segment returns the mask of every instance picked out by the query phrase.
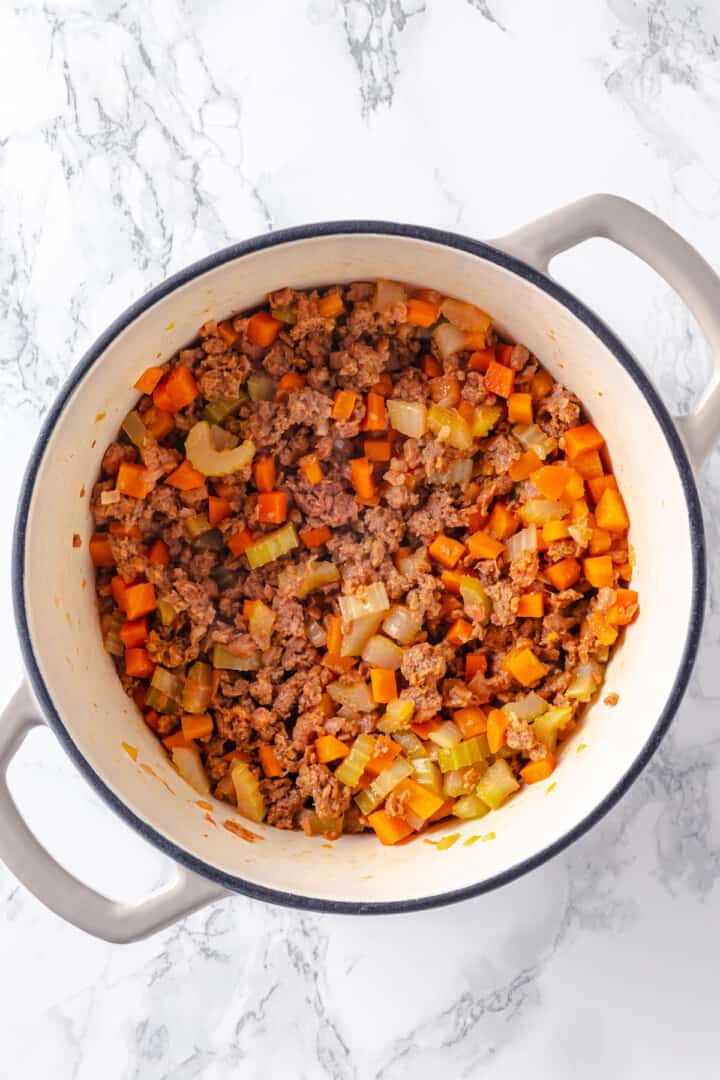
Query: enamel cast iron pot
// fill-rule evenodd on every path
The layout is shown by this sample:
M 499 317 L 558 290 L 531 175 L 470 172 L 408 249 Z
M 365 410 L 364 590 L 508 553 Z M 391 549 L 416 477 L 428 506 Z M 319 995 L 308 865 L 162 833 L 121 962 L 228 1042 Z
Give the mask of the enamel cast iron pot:
M 72 374 L 47 418 L 30 460 L 17 515 L 13 564 L 15 613 L 28 677 L 0 721 L 0 858 L 35 895 L 66 920 L 109 941 L 134 941 L 233 891 L 299 908 L 356 914 L 406 912 L 468 898 L 510 881 L 551 857 L 597 822 L 632 784 L 660 742 L 683 696 L 697 651 L 705 597 L 705 545 L 695 476 L 720 430 L 720 279 L 678 234 L 645 210 L 613 196 L 594 196 L 568 206 L 490 245 L 425 227 L 356 221 L 321 224 L 272 233 L 228 248 L 180 272 L 132 306 L 100 337 Z M 328 850 L 320 840 L 256 825 L 263 842 L 247 843 L 226 829 L 209 827 L 195 793 L 172 769 L 162 749 L 123 690 L 101 641 L 88 548 L 92 527 L 88 498 L 105 448 L 138 395 L 131 387 L 144 366 L 159 354 L 164 361 L 193 339 L 200 324 L 258 304 L 268 291 L 287 285 L 299 288 L 379 277 L 415 282 L 474 303 L 491 313 L 502 330 L 527 345 L 558 380 L 568 382 L 605 436 L 631 516 L 641 617 L 608 665 L 606 688 L 620 694 L 616 708 L 595 702 L 559 762 L 551 795 L 538 783 L 482 823 L 451 820 L 435 838 L 458 831 L 462 839 L 444 853 L 423 842 L 385 849 L 372 837 L 342 837 Z M 164 889 L 132 905 L 116 903 L 90 889 L 58 865 L 31 833 L 7 790 L 6 769 L 29 729 L 47 722 L 82 773 L 120 816 L 176 862 L 176 878 Z M 645 259 L 683 296 L 708 337 L 716 364 L 713 381 L 693 415 L 673 420 L 636 361 L 613 333 L 586 306 L 548 277 L 548 261 L 557 253 L 597 235 L 613 240 Z M 464 846 L 462 838 L 493 829 L 493 842 Z M 220 824 L 234 812 L 219 801 L 212 812 Z M 137 762 L 120 748 L 123 742 L 137 748 Z M 82 538 L 82 548 L 71 547 L 75 532 Z

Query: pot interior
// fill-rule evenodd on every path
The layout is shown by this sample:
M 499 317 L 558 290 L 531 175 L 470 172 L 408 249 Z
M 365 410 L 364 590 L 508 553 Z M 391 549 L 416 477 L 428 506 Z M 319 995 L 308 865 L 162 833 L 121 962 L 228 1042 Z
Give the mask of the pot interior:
M 178 287 L 141 313 L 111 341 L 75 386 L 46 444 L 29 505 L 25 549 L 25 606 L 30 639 L 40 673 L 64 729 L 99 778 L 133 814 L 182 851 L 229 876 L 283 893 L 323 901 L 388 903 L 429 898 L 482 883 L 537 855 L 589 816 L 622 779 L 648 742 L 671 694 L 685 648 L 693 606 L 692 537 L 682 479 L 653 410 L 631 375 L 582 321 L 540 287 L 490 259 L 432 240 L 380 233 L 346 233 L 291 240 L 228 260 Z M 199 325 L 259 303 L 269 290 L 376 278 L 382 276 L 433 287 L 486 308 L 503 329 L 530 348 L 558 379 L 575 391 L 605 435 L 632 521 L 631 541 L 637 558 L 633 586 L 640 591 L 641 616 L 610 662 L 605 689 L 564 751 L 552 780 L 528 789 L 482 821 L 451 821 L 427 839 L 385 849 L 371 836 L 341 838 L 332 844 L 263 826 L 250 826 L 263 840 L 249 843 L 221 827 L 226 819 L 240 820 L 230 807 L 215 801 L 210 821 L 195 792 L 181 780 L 123 690 L 101 641 L 88 548 L 92 527 L 87 501 L 105 448 L 136 399 L 132 384 L 147 366 L 165 359 L 193 340 Z M 434 843 L 455 833 L 460 839 L 446 851 Z M 601 698 L 612 690 L 620 695 L 616 707 L 605 706 Z M 81 536 L 82 547 L 73 547 L 73 534 Z M 122 744 L 137 750 L 136 761 Z

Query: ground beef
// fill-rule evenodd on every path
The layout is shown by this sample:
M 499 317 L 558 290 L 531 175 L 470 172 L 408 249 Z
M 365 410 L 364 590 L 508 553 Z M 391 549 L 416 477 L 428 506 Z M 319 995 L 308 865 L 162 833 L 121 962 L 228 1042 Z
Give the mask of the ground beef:
M 315 810 L 320 818 L 329 818 L 336 817 L 344 813 L 351 801 L 351 790 L 339 781 L 326 765 L 317 763 L 311 765 L 304 762 L 300 767 L 297 779 L 297 786 L 300 793 L 312 800 Z
M 509 468 L 523 453 L 523 447 L 512 435 L 500 434 L 489 439 L 484 448 L 484 461 L 488 463 L 496 474 L 506 474 Z
M 123 461 L 134 462 L 137 458 L 137 453 L 134 447 L 130 445 L 113 442 L 108 447 L 103 456 L 101 468 L 104 475 L 115 477 Z
M 518 593 L 514 584 L 504 579 L 492 584 L 485 585 L 485 590 L 492 602 L 491 620 L 494 625 L 504 627 L 512 625 L 517 617 Z
M 580 417 L 581 407 L 577 398 L 569 391 L 562 387 L 558 387 L 543 399 L 537 411 L 537 424 L 548 434 L 557 438 L 570 428 L 578 425 Z
M 539 558 L 537 552 L 525 552 L 510 563 L 510 576 L 513 583 L 517 588 L 523 591 L 529 590 L 536 580 L 539 572 Z

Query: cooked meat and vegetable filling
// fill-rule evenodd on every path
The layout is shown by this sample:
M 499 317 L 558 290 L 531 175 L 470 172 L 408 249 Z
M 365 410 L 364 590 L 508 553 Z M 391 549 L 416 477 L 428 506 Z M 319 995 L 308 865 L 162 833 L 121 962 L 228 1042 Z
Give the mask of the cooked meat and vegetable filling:
M 277 291 L 262 309 L 201 327 L 196 344 L 138 378 L 140 398 L 105 453 L 91 503 L 97 529 L 91 541 L 105 647 L 115 660 L 120 679 L 182 774 L 198 791 L 229 801 L 249 820 L 329 836 L 371 829 L 390 845 L 445 817 L 477 818 L 498 807 L 518 788 L 551 776 L 558 748 L 603 680 L 603 668 L 620 631 L 638 612 L 627 539 L 629 519 L 599 431 L 584 417 L 580 401 L 551 377 L 523 345 L 502 342 L 487 315 L 472 304 L 383 280 L 326 289 Z

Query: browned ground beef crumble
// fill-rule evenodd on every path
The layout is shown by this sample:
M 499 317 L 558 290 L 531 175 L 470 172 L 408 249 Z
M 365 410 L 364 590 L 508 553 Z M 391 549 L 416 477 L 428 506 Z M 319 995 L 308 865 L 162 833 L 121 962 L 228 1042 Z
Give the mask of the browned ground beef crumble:
M 107 635 L 123 620 L 110 581 L 149 582 L 174 615 L 168 626 L 152 611 L 145 646 L 150 661 L 183 676 L 193 661 L 210 661 L 214 645 L 224 645 L 235 657 L 260 656 L 257 671 L 218 670 L 208 711 L 213 729 L 196 743 L 213 793 L 232 802 L 236 796 L 227 778 L 234 758 L 242 756 L 259 782 L 270 825 L 298 828 L 303 810 L 314 809 L 321 820 L 342 818 L 341 831 L 364 831 L 369 823 L 352 800 L 354 792 L 333 774 L 337 763 L 317 761 L 316 738 L 331 733 L 347 743 L 363 732 L 374 732 L 385 708 L 360 713 L 333 705 L 326 688 L 337 679 L 367 682 L 369 664 L 332 655 L 308 636 L 311 624 L 325 634 L 339 611 L 338 598 L 382 581 L 390 602 L 406 604 L 423 628 L 406 649 L 396 675 L 398 696 L 415 704 L 413 723 L 452 718 L 455 710 L 479 705 L 486 713 L 527 693 L 504 666 L 510 649 L 527 645 L 547 670 L 531 689 L 550 704 L 572 706 L 571 728 L 579 703 L 564 696 L 576 665 L 607 661 L 608 647 L 591 616 L 610 610 L 629 559 L 626 534 L 612 535 L 613 587 L 595 589 L 582 575 L 567 588 L 555 588 L 545 572 L 553 563 L 587 556 L 593 521 L 578 519 L 572 536 L 550 542 L 544 551 L 477 559 L 465 552 L 456 569 L 478 577 L 490 602 L 484 614 L 474 614 L 468 643 L 447 642 L 448 629 L 464 614 L 462 599 L 442 575 L 448 569 L 428 554 L 428 546 L 440 534 L 466 543 L 500 501 L 511 514 L 538 493 L 530 479 L 514 482 L 508 471 L 527 451 L 506 415 L 506 402 L 488 390 L 485 374 L 468 366 L 478 343 L 443 356 L 432 329 L 410 324 L 405 300 L 378 305 L 375 284 L 361 283 L 319 290 L 282 289 L 268 297 L 268 306 L 285 320 L 276 339 L 266 347 L 253 342 L 247 313 L 201 327 L 198 340 L 163 366 L 165 374 L 182 365 L 193 375 L 199 394 L 173 415 L 168 432 L 138 448 L 123 431 L 106 450 L 91 502 L 98 536 L 108 535 L 113 564 L 96 569 L 101 622 Z M 253 466 L 184 491 L 166 482 L 185 457 L 184 440 L 210 404 L 225 399 L 241 399 L 219 426 L 237 440 L 252 439 L 257 458 L 274 455 L 277 490 L 287 493 L 287 518 L 300 533 L 328 525 L 331 537 L 312 552 L 301 544 L 288 554 L 255 570 L 226 543 L 246 528 L 256 540 L 280 526 L 260 521 Z M 487 436 L 466 449 L 453 448 L 436 433 L 410 438 L 393 432 L 391 461 L 374 464 L 377 499 L 361 501 L 352 485 L 350 461 L 364 455 L 364 439 L 386 439 L 382 432 L 364 432 L 365 395 L 380 382 L 380 393 L 396 400 L 472 407 L 500 405 L 503 414 Z M 534 421 L 555 443 L 544 464 L 562 459 L 564 432 L 585 422 L 579 400 L 566 388 L 553 383 L 534 403 Z M 501 757 L 516 774 L 524 764 L 547 757 L 547 750 L 526 720 L 511 716 Z M 119 678 L 161 738 L 180 731 L 181 715 L 146 708 L 149 679 L 128 676 L 121 650 L 114 649 Z M 310 559 L 332 560 L 340 579 L 298 600 L 297 584 Z M 515 376 L 515 392 L 529 392 L 540 363 L 519 343 L 503 354 Z M 148 489 L 144 498 L 112 493 L 123 462 L 143 465 Z M 271 636 L 261 643 L 251 635 L 245 601 L 262 600 L 275 615 Z M 187 524 L 208 511 L 208 496 L 225 498 L 230 513 L 214 527 L 193 538 Z M 268 399 L 252 401 L 247 396 L 248 377 L 259 371 L 274 379 Z M 519 596 L 538 592 L 544 596 L 544 617 L 518 617 Z M 358 398 L 349 418 L 332 418 L 336 391 L 353 390 Z M 314 484 L 305 479 L 298 460 L 311 452 L 320 464 L 324 479 Z M 145 394 L 135 408 L 148 428 L 159 419 L 152 395 Z M 262 746 L 272 747 L 282 775 L 266 776 L 258 755 Z M 342 313 L 328 318 L 317 310 L 321 298 L 335 294 L 342 300 Z M 400 818 L 407 810 L 407 792 L 389 796 L 385 810 Z M 302 375 L 302 385 L 277 397 L 276 382 L 291 373 Z M 150 548 L 159 539 L 167 546 L 168 565 L 150 560 Z M 466 656 L 481 653 L 483 665 L 471 679 L 465 679 Z M 453 482 L 451 469 L 472 458 L 471 477 Z M 477 783 L 487 765 L 474 764 L 465 779 Z M 491 325 L 484 336 L 487 349 L 499 340 Z

